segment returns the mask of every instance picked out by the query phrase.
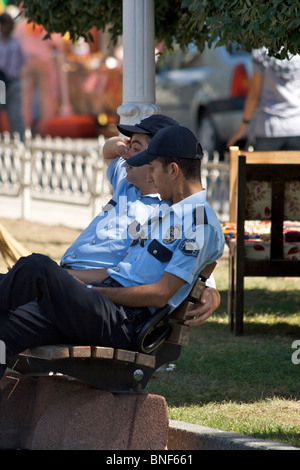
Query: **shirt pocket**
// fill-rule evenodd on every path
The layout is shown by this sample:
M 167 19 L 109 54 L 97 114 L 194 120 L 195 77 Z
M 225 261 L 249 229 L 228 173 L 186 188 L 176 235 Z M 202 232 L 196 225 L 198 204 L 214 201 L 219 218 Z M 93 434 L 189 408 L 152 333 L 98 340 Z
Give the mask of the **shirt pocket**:
M 164 246 L 159 242 L 156 240 L 152 240 L 154 241 L 151 241 L 147 248 L 147 251 L 155 258 L 162 263 L 168 262 L 171 260 L 173 253 L 171 250 Z

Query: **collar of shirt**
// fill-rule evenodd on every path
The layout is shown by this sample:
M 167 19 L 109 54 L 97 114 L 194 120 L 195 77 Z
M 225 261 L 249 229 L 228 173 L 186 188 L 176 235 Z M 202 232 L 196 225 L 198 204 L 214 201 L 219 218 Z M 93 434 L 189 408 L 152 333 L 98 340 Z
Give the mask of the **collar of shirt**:
M 186 207 L 186 209 L 190 208 L 194 208 L 198 205 L 200 205 L 206 203 L 206 190 L 203 190 L 199 192 L 191 195 L 184 199 L 166 208 L 165 215 L 168 215 L 168 213 L 173 212 L 178 218 L 182 217 L 182 215 L 184 212 L 184 207 Z
M 158 193 L 154 194 L 156 193 L 151 194 L 153 193 L 147 194 L 142 194 L 140 190 L 138 189 L 140 188 L 137 188 L 138 198 L 141 199 L 147 197 L 159 199 L 160 202 L 161 200 L 161 198 L 159 194 Z

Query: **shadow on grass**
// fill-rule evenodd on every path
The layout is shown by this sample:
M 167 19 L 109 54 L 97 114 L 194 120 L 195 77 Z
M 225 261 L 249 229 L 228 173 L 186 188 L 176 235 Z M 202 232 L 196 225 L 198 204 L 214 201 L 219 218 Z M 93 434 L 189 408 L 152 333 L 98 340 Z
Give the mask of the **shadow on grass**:
M 289 289 L 285 288 L 281 290 L 272 290 L 265 288 L 253 288 L 244 290 L 244 312 L 248 314 L 258 312 L 263 313 L 271 312 L 281 314 L 287 314 L 300 313 L 300 289 Z M 226 311 L 227 311 L 227 298 L 228 290 L 220 290 L 221 298 L 221 304 L 220 309 Z
M 244 291 L 244 319 L 245 325 L 244 334 L 269 334 L 274 335 L 281 334 L 300 338 L 300 327 L 297 323 L 297 315 L 300 319 L 300 290 L 289 290 L 285 289 L 279 291 L 259 288 L 249 289 Z M 227 291 L 220 291 L 221 297 L 221 304 L 217 313 L 227 317 Z
M 280 319 L 273 324 L 263 323 L 253 321 L 255 318 L 255 316 L 250 317 L 246 317 L 244 328 L 244 332 L 242 336 L 264 335 L 268 335 L 270 337 L 275 337 L 279 335 L 288 337 L 296 339 L 300 339 L 300 325 L 292 325 L 284 322 L 284 320 Z M 249 321 L 246 319 L 249 318 Z
M 237 336 L 231 331 L 229 321 L 223 317 L 225 315 L 219 315 L 220 321 L 211 319 L 210 318 L 209 323 L 214 329 L 216 334 L 220 334 L 221 336 L 225 336 L 228 341 L 233 341 L 239 338 L 241 342 L 251 340 L 264 341 L 265 338 L 268 341 L 276 341 L 280 337 L 285 338 L 291 341 L 295 339 L 300 339 L 300 325 L 285 322 L 284 318 L 279 318 L 273 323 L 263 323 L 260 319 L 256 319 L 256 315 L 246 315 L 244 319 L 244 334 Z M 201 328 L 205 328 L 203 324 Z

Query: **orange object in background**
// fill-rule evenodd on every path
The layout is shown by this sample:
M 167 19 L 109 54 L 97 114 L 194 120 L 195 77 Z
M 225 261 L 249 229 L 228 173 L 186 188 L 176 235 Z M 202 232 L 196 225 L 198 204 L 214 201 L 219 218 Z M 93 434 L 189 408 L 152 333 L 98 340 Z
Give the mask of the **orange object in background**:
M 99 132 L 97 120 L 95 117 L 87 115 L 72 115 L 70 116 L 55 116 L 51 118 L 47 119 L 39 120 L 36 127 L 36 132 L 42 136 L 50 135 L 52 137 L 58 136 L 60 137 L 83 138 L 95 138 L 98 136 Z
M 101 134 L 108 138 L 118 134 L 117 128 L 114 122 L 110 122 L 109 116 L 105 125 L 101 125 L 95 116 L 87 115 L 74 115 L 68 116 L 55 116 L 51 118 L 38 121 L 36 127 L 36 133 L 40 134 L 43 138 L 48 135 L 52 137 L 59 137 L 66 138 L 64 137 L 77 138 L 96 138 Z
M 0 132 L 2 132 L 6 131 L 10 132 L 10 125 L 8 119 L 7 113 L 5 109 L 2 109 L 0 113 Z
M 238 64 L 235 68 L 234 70 L 231 89 L 231 96 L 234 98 L 241 97 L 245 97 L 249 91 L 250 81 L 244 64 Z

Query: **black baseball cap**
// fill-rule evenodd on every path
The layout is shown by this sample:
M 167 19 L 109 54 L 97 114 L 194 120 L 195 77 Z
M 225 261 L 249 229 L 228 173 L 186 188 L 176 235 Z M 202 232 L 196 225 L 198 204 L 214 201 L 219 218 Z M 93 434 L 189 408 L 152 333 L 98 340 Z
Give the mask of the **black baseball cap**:
M 149 163 L 159 156 L 163 156 L 177 158 L 200 159 L 203 155 L 203 151 L 201 146 L 193 132 L 187 128 L 182 126 L 173 127 L 167 127 L 159 130 L 151 140 L 146 150 L 126 160 L 127 164 L 134 167 L 143 165 Z
M 176 126 L 180 124 L 170 117 L 161 114 L 157 114 L 145 118 L 140 121 L 134 125 L 129 125 L 117 124 L 118 130 L 124 135 L 130 137 L 134 134 L 137 133 L 150 134 L 148 135 L 154 136 L 157 132 L 159 130 L 165 127 Z

